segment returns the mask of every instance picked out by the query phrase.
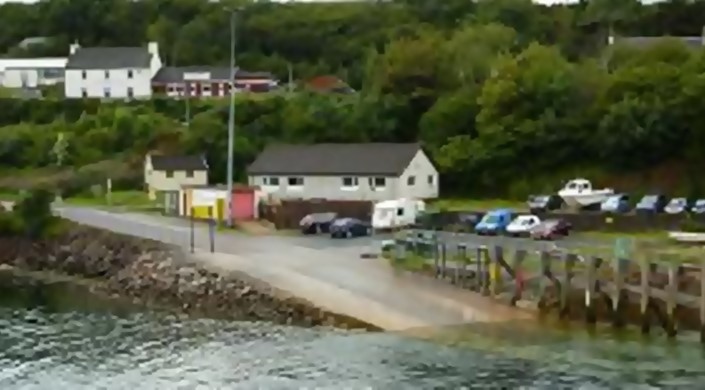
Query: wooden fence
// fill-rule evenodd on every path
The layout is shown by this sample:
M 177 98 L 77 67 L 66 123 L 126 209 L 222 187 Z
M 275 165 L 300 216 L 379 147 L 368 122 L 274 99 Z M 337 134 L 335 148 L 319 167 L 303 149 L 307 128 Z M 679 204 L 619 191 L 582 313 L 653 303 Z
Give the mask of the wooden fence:
M 319 200 L 283 200 L 279 204 L 271 205 L 263 205 L 261 212 L 261 218 L 273 223 L 277 229 L 295 229 L 299 228 L 299 223 L 307 214 L 332 212 L 336 213 L 341 217 L 347 217 L 356 218 L 367 221 L 371 219 L 373 204 L 368 201 L 341 201 Z
M 458 243 L 455 248 L 448 248 L 448 244 L 431 239 L 405 238 L 396 240 L 394 259 L 399 262 L 414 256 L 433 261 L 429 265 L 434 276 L 485 295 L 501 299 L 513 306 L 523 300 L 536 301 L 542 315 L 556 310 L 560 318 L 582 319 L 589 324 L 608 321 L 618 328 L 631 324 L 640 325 L 643 333 L 648 334 L 655 321 L 671 337 L 675 337 L 679 328 L 699 331 L 701 343 L 705 344 L 705 259 L 701 264 L 691 265 L 643 260 L 618 259 L 612 260 L 595 257 L 584 258 L 576 254 L 545 250 L 537 251 L 515 250 L 510 262 L 503 246 L 487 247 Z

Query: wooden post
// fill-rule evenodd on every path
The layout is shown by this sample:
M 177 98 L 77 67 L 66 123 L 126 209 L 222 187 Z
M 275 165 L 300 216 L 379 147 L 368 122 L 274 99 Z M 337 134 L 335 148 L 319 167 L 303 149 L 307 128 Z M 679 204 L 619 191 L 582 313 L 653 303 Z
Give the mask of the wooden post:
M 210 252 L 214 254 L 215 240 L 215 220 L 213 214 L 213 207 L 209 206 L 208 210 L 209 214 L 209 222 L 208 220 L 209 228 Z
M 586 277 L 585 299 L 586 321 L 589 325 L 594 325 L 597 319 L 594 298 L 596 291 L 596 281 L 597 263 L 598 261 L 596 257 L 590 257 L 587 262 Z
M 475 287 L 475 291 L 482 292 L 483 280 L 483 266 L 482 247 L 477 247 L 475 253 L 476 251 L 476 263 L 475 284 L 474 282 Z
M 700 335 L 701 343 L 705 344 L 705 260 L 701 264 L 701 270 L 700 277 L 701 281 L 700 302 Z
M 461 265 L 462 267 L 463 281 L 463 287 L 465 287 L 467 282 L 467 278 L 468 272 L 467 268 L 468 262 L 467 245 L 463 243 L 459 243 L 457 246 L 457 251 L 458 255 L 457 256 L 460 262 L 456 267 L 456 285 L 459 281 L 459 277 L 458 273 Z
M 195 224 L 194 209 L 195 208 L 191 207 L 190 214 L 190 241 L 191 253 L 195 253 Z
M 447 247 L 445 243 L 441 243 L 441 260 L 442 278 L 446 280 L 447 274 Z
M 640 261 L 641 275 L 641 283 L 640 287 L 641 291 L 640 301 L 641 321 L 641 328 L 642 334 L 648 334 L 650 330 L 649 304 L 650 296 L 650 284 L 651 266 L 649 260 L 645 259 Z
M 677 306 L 678 282 L 679 267 L 675 264 L 669 264 L 668 269 L 668 284 L 666 288 L 666 301 L 665 330 L 669 338 L 672 338 L 676 336 L 676 318 L 675 318 Z
M 552 284 L 550 277 L 552 275 L 551 270 L 551 260 L 550 253 L 546 251 L 541 251 L 541 263 L 540 282 L 539 286 L 540 289 L 538 298 L 540 299 L 538 304 L 539 310 L 545 309 L 547 305 L 546 299 L 546 291 L 548 286 Z
M 614 289 L 612 299 L 613 326 L 617 328 L 621 328 L 625 326 L 624 318 L 625 302 L 623 302 L 626 297 L 625 286 L 625 278 L 626 266 L 628 266 L 627 260 L 619 258 L 616 258 L 613 265 L 614 283 Z
M 500 258 L 503 256 L 503 248 L 500 246 L 495 246 L 493 256 L 491 256 L 490 269 L 491 290 L 491 294 L 494 298 L 498 295 L 502 287 Z
M 511 306 L 516 306 L 516 303 L 521 300 L 525 285 L 526 277 L 522 268 L 523 264 L 527 254 L 526 250 L 518 249 L 515 253 L 513 264 L 514 276 L 514 283 L 515 287 L 513 296 L 510 302 Z
M 573 265 L 576 260 L 576 256 L 573 254 L 566 254 L 562 256 L 563 268 L 563 273 L 561 282 L 560 293 L 560 307 L 559 316 L 564 319 L 569 313 L 570 298 L 571 288 L 572 271 Z
M 490 285 L 491 279 L 490 281 L 491 275 L 490 276 L 491 268 L 491 260 L 488 248 L 483 246 L 482 251 L 483 270 L 482 293 L 483 295 L 488 296 L 490 295 Z
M 432 248 L 433 252 L 434 264 L 435 275 L 437 279 L 440 275 L 440 252 L 441 254 L 440 245 L 442 245 L 438 242 L 435 242 Z

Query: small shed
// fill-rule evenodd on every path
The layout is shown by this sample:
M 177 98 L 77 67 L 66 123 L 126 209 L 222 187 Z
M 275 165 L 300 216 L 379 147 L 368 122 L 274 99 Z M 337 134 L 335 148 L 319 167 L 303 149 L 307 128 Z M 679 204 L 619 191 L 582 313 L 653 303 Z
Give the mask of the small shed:
M 219 220 L 224 220 L 226 215 L 225 207 L 227 200 L 227 188 L 221 184 L 217 186 L 184 186 L 180 192 L 179 214 L 185 217 L 189 217 L 193 213 L 194 217 L 200 219 L 215 218 Z M 261 192 L 257 187 L 239 186 L 239 185 L 232 188 L 231 212 L 234 220 L 252 220 L 258 218 L 258 204 L 261 197 Z

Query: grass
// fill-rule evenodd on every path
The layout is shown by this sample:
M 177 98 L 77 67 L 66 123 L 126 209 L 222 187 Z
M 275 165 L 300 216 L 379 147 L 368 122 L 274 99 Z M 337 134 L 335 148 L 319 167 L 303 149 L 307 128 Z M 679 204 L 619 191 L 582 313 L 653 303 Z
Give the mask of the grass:
M 462 210 L 475 211 L 484 211 L 501 208 L 507 208 L 517 210 L 527 210 L 526 202 L 497 199 L 476 199 L 450 198 L 448 199 L 440 199 L 431 203 L 429 206 L 429 211 L 437 211 L 441 210 L 450 211 L 458 211 Z
M 146 193 L 141 191 L 116 191 L 111 193 L 110 200 L 105 196 L 80 196 L 64 199 L 64 202 L 68 204 L 75 205 L 101 207 L 105 206 L 129 208 L 130 209 L 149 210 L 158 208 L 157 204 L 149 199 Z

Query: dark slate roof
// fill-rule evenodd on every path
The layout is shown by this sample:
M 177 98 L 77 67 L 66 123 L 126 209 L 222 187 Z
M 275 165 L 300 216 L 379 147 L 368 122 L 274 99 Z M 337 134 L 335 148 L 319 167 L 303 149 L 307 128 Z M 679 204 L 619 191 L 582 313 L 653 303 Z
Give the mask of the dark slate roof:
M 632 37 L 619 37 L 615 38 L 615 42 L 641 48 L 642 47 L 646 47 L 665 39 L 675 39 L 681 41 L 690 47 L 697 48 L 703 47 L 703 38 L 699 36 L 679 36 L 675 37 L 671 36 L 656 36 L 652 37 L 638 36 Z
M 248 168 L 248 175 L 352 175 L 367 176 L 371 175 L 390 176 L 398 176 L 407 168 L 413 158 L 420 149 L 420 145 L 416 143 L 378 143 L 334 144 L 326 144 L 302 145 L 273 145 L 265 149 Z
M 230 67 L 198 66 L 188 66 L 186 67 L 164 67 L 160 69 L 154 77 L 152 81 L 159 83 L 167 83 L 184 82 L 184 73 L 210 73 L 211 80 L 230 80 Z M 249 72 L 238 69 L 236 69 L 236 79 L 266 78 L 273 79 L 272 74 L 267 72 Z
M 151 158 L 152 166 L 154 170 L 162 171 L 171 170 L 175 171 L 196 170 L 207 170 L 208 166 L 203 156 L 174 156 L 152 155 Z
M 137 47 L 95 47 L 91 48 L 80 48 L 73 54 L 69 56 L 66 69 L 115 69 L 138 68 L 147 68 L 150 66 L 151 56 L 147 48 Z

